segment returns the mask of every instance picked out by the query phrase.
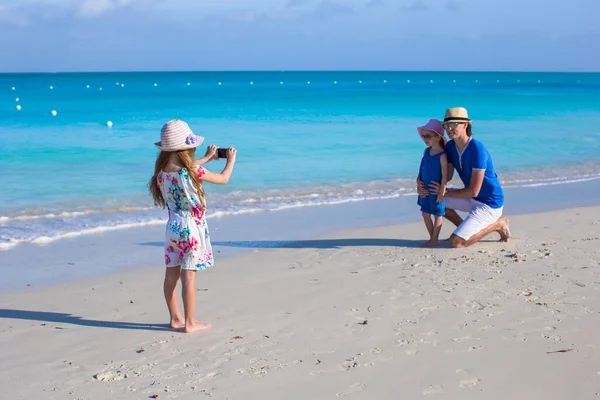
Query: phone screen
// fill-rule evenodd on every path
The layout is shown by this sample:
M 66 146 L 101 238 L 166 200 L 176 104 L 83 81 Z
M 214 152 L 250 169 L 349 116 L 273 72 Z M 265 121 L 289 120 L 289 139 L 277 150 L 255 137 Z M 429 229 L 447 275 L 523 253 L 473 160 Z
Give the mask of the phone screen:
M 218 148 L 217 151 L 217 157 L 220 158 L 227 158 L 227 153 L 228 149 L 226 148 Z

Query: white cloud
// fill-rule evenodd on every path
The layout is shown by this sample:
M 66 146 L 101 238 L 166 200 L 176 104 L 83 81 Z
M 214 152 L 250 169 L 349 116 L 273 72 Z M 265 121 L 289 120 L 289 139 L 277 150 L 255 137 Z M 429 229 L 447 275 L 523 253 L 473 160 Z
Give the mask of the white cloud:
M 78 11 L 81 16 L 88 17 L 93 17 L 112 10 L 132 4 L 134 0 L 84 0 L 80 7 Z

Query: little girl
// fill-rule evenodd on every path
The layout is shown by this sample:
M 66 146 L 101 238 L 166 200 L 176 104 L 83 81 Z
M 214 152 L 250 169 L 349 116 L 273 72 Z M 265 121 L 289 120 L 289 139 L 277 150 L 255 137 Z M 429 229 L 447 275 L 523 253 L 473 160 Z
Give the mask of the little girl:
M 175 119 L 166 123 L 161 130 L 161 141 L 155 144 L 161 151 L 156 161 L 154 174 L 150 181 L 149 186 L 155 205 L 168 208 L 169 216 L 166 229 L 165 256 L 166 271 L 164 283 L 164 293 L 170 315 L 170 326 L 175 329 L 182 329 L 187 333 L 208 329 L 212 325 L 195 319 L 195 298 L 196 294 L 195 281 L 196 271 L 212 267 L 214 263 L 212 248 L 205 216 L 206 204 L 202 182 L 217 184 L 226 184 L 232 173 L 236 157 L 236 149 L 228 148 L 226 166 L 220 174 L 210 172 L 199 165 L 215 158 L 216 147 L 211 145 L 204 157 L 195 160 L 195 150 L 203 141 L 204 137 L 196 136 L 184 121 Z M 182 282 L 182 292 L 185 319 L 181 316 L 176 295 L 176 288 L 180 277 Z
M 420 247 L 430 247 L 439 246 L 439 234 L 442 226 L 442 222 L 445 211 L 445 203 L 443 194 L 445 190 L 447 182 L 447 169 L 448 161 L 444 149 L 446 142 L 444 135 L 444 129 L 440 120 L 432 119 L 425 125 L 417 128 L 419 134 L 428 147 L 425 151 L 421 162 L 417 182 L 422 181 L 427 188 L 431 182 L 438 182 L 441 186 L 440 195 L 430 195 L 418 198 L 418 205 L 420 205 L 424 221 L 431 239 Z

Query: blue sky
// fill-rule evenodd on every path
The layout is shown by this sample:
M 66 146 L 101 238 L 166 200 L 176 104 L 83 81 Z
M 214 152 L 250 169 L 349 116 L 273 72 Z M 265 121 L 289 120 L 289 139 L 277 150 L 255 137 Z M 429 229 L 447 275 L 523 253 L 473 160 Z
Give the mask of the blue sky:
M 0 72 L 19 71 L 212 70 L 290 70 L 296 69 L 325 70 L 473 70 L 600 71 L 600 0 L 280 0 L 0 0 Z

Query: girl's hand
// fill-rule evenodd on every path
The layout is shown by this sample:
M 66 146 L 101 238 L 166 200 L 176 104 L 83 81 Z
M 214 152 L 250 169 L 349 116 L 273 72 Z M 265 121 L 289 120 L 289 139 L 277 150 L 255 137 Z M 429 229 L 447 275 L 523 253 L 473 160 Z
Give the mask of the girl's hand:
M 216 153 L 217 151 L 217 147 L 214 145 L 209 145 L 207 148 L 207 150 L 205 156 L 206 157 L 210 160 L 217 160 L 218 158 Z
M 227 153 L 227 161 L 230 162 L 235 162 L 236 158 L 237 151 L 235 148 L 231 147 L 229 147 Z
M 440 192 L 440 194 L 438 194 L 437 201 L 438 204 L 443 202 L 444 200 L 444 194 L 443 196 Z

